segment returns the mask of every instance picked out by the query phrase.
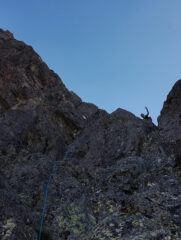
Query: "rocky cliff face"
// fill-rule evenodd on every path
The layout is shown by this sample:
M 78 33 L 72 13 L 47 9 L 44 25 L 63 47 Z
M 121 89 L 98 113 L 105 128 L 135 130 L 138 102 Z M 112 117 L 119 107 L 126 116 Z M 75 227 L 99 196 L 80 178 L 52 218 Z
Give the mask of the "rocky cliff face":
M 178 81 L 168 96 L 159 118 L 159 127 L 155 126 L 149 122 L 139 119 L 131 113 L 119 108 L 111 114 L 99 109 L 92 104 L 85 103 L 75 94 L 67 90 L 62 81 L 41 59 L 30 46 L 14 39 L 13 35 L 7 31 L 0 30 L 0 214 L 0 239 L 21 240 L 28 240 L 37 239 L 39 230 L 46 187 L 54 163 L 56 162 L 56 170 L 49 187 L 42 239 L 79 240 L 132 240 L 181 239 L 181 136 L 179 114 L 181 114 L 181 96 L 180 81 Z
M 161 114 L 158 118 L 159 128 L 161 131 L 162 135 L 163 135 L 168 138 L 169 137 L 172 141 L 179 140 L 181 137 L 181 80 L 178 80 L 168 95 L 166 100 L 164 103 L 163 110 L 162 108 Z

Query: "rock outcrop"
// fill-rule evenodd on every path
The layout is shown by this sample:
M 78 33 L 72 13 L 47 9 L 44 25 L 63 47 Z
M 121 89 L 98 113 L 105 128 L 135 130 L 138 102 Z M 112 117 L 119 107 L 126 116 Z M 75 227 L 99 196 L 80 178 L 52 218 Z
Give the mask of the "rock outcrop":
M 160 129 L 162 134 L 166 136 L 164 137 L 171 137 L 169 138 L 173 141 L 177 140 L 181 140 L 181 80 L 178 80 L 168 95 L 166 100 L 164 103 L 163 108 L 161 112 L 161 114 L 158 118 L 159 129 Z
M 158 127 L 148 121 L 139 119 L 131 113 L 122 109 L 118 109 L 111 114 L 99 109 L 93 104 L 84 103 L 75 93 L 68 91 L 60 78 L 51 70 L 46 65 L 31 47 L 22 42 L 15 40 L 12 34 L 7 31 L 0 30 L 0 211 L 0 239 L 21 240 L 32 240 L 37 239 L 39 230 L 46 187 L 54 163 L 56 162 L 56 170 L 49 187 L 42 239 L 79 240 L 157 240 L 181 239 L 181 168 L 180 133 L 179 116 L 181 107 L 180 96 L 180 81 L 178 81 L 169 95 L 161 113 Z

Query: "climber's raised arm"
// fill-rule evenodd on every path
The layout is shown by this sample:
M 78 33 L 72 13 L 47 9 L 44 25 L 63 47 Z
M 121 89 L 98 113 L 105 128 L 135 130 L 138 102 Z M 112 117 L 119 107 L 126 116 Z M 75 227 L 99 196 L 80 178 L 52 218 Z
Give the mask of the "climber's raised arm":
M 147 112 L 147 114 L 145 115 L 149 116 L 149 112 L 147 107 L 145 105 L 145 108 Z

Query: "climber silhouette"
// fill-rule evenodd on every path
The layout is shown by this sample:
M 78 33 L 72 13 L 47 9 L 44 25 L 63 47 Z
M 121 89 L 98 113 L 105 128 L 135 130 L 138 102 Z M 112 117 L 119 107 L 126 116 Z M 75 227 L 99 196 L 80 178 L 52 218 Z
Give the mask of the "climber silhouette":
M 148 120 L 152 122 L 152 118 L 149 116 L 149 112 L 147 107 L 145 105 L 145 108 L 147 112 L 147 114 L 146 115 L 142 113 L 141 112 L 141 117 L 146 120 Z

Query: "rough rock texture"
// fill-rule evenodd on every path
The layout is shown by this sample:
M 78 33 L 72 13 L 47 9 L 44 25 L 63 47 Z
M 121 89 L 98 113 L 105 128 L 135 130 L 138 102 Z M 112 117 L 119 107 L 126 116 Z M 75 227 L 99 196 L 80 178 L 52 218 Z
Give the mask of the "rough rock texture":
M 14 39 L 13 35 L 7 31 L 0 30 L 0 239 L 36 240 L 38 236 L 46 186 L 54 164 L 56 160 L 56 170 L 49 187 L 42 239 L 63 240 L 154 240 L 176 240 L 181 239 L 181 146 L 178 130 L 180 126 L 176 116 L 180 113 L 180 81 L 178 81 L 170 93 L 159 118 L 159 128 L 149 122 L 138 118 L 131 113 L 122 109 L 118 109 L 111 114 L 99 109 L 92 104 L 85 103 L 75 94 L 67 90 L 59 77 L 52 71 L 46 65 L 30 46 Z M 171 95 L 173 106 L 168 104 Z M 176 128 L 172 128 L 173 123 L 177 124 Z
M 181 80 L 178 80 L 168 95 L 166 100 L 164 103 L 163 108 L 161 112 L 161 114 L 158 118 L 158 122 L 161 133 L 167 137 L 171 137 L 169 138 L 173 140 L 171 141 L 177 140 L 181 140 Z

